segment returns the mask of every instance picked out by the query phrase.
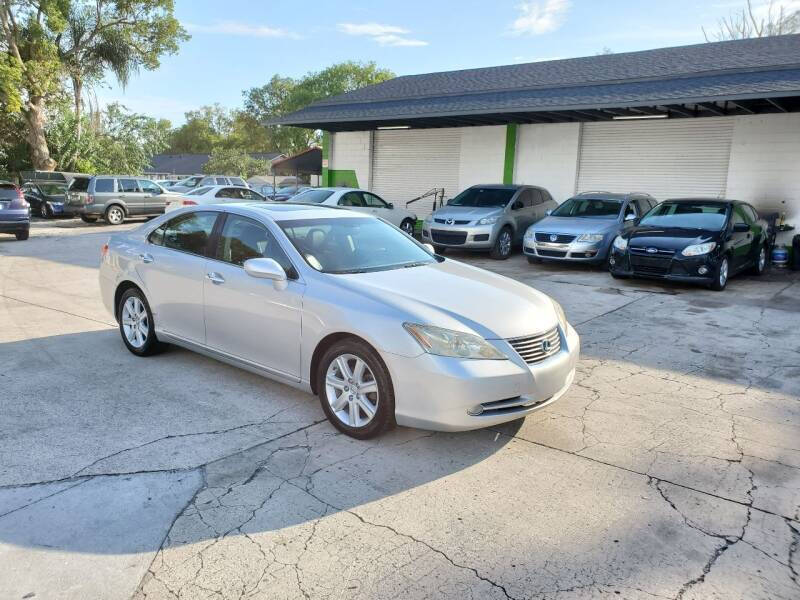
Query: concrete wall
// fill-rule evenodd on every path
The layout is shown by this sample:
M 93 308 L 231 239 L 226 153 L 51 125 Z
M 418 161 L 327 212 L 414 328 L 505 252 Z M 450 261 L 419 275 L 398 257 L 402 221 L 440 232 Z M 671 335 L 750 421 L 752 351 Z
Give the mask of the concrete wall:
M 461 129 L 461 143 L 458 186 L 459 191 L 473 185 L 480 184 L 501 183 L 503 179 L 504 155 L 506 130 L 506 126 L 482 126 L 480 127 L 466 127 Z
M 789 221 L 800 229 L 800 163 L 800 113 L 759 115 L 736 117 L 727 183 L 727 197 L 749 201 L 762 212 L 785 212 Z
M 562 202 L 575 193 L 575 184 L 577 171 L 580 123 L 564 123 L 560 124 L 536 124 L 520 125 L 518 133 L 514 179 L 514 183 L 538 185 L 547 188 L 558 203 Z
M 331 145 L 329 163 L 329 168 L 338 171 L 350 170 L 355 172 L 358 186 L 367 189 L 370 184 L 371 154 L 371 131 L 358 131 L 356 132 L 342 132 L 331 135 Z

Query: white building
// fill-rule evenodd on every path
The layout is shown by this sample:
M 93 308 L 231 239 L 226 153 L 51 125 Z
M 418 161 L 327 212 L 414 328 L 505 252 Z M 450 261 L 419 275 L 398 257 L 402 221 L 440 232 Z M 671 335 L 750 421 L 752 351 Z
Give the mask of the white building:
M 444 188 L 447 198 L 477 183 L 526 183 L 545 186 L 559 202 L 582 190 L 645 191 L 660 199 L 690 196 L 728 197 L 749 201 L 762 212 L 785 212 L 789 222 L 800 222 L 800 34 L 591 57 L 401 77 L 317 103 L 280 119 L 276 123 L 324 130 L 323 185 L 355 185 L 366 188 L 399 205 L 433 188 Z M 414 206 L 421 216 L 430 211 L 432 202 L 422 201 Z

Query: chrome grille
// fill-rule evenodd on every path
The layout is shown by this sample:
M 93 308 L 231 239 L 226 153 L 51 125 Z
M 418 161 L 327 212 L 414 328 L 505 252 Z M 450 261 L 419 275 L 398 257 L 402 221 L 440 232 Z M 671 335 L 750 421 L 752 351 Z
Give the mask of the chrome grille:
M 541 334 L 510 339 L 507 341 L 523 359 L 527 364 L 536 364 L 554 355 L 560 351 L 561 347 L 561 341 L 558 329 L 557 327 L 549 331 Z

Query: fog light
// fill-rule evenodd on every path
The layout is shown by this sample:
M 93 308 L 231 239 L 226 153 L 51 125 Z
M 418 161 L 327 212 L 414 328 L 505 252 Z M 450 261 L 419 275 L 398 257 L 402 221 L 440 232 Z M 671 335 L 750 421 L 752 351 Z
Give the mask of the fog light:
M 484 410 L 483 406 L 479 404 L 467 410 L 467 413 L 471 416 L 478 416 L 482 414 Z
M 705 266 L 700 266 L 698 269 L 698 273 L 701 275 L 706 275 L 704 274 L 708 273 L 708 268 Z

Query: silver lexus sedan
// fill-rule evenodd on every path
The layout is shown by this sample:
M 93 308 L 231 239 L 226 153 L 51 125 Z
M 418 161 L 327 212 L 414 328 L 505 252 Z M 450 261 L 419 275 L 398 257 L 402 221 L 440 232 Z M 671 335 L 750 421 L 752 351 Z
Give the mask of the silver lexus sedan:
M 396 424 L 429 429 L 456 431 L 484 427 L 520 418 L 557 400 L 570 387 L 578 358 L 579 339 L 560 306 L 546 295 L 513 280 L 437 255 L 382 219 L 341 209 L 298 204 L 244 203 L 185 208 L 157 218 L 135 230 L 112 235 L 102 251 L 100 282 L 104 303 L 117 320 L 124 345 L 137 356 L 154 355 L 167 343 L 179 345 L 319 395 L 324 412 L 335 427 L 353 437 L 367 439 Z

